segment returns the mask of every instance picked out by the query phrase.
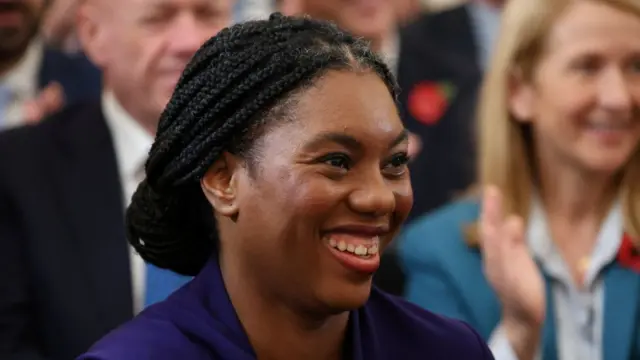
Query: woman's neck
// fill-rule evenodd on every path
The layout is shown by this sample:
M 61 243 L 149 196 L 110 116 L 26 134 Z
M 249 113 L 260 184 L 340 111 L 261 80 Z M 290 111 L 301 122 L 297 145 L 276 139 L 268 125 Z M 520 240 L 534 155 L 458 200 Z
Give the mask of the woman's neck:
M 342 358 L 344 340 L 346 336 L 349 313 L 345 312 L 337 315 L 320 315 L 309 312 L 291 302 L 287 303 L 282 296 L 271 289 L 267 288 L 259 281 L 252 281 L 252 274 L 256 275 L 255 268 L 251 271 L 243 271 L 239 263 L 229 264 L 221 259 L 221 268 L 226 288 L 232 303 L 254 350 L 258 359 L 271 360 L 303 359 L 316 360 L 338 360 Z
M 592 174 L 584 174 L 568 169 L 556 169 L 552 171 L 541 171 L 540 178 L 540 197 L 549 216 L 559 216 L 570 223 L 577 224 L 596 218 L 601 218 L 607 211 L 615 195 L 613 179 L 609 176 L 600 176 Z
M 539 190 L 548 223 L 550 234 L 557 249 L 570 270 L 575 284 L 580 287 L 584 286 L 584 282 L 602 223 L 605 218 L 616 195 L 616 189 L 617 185 L 613 174 L 607 174 L 578 171 L 574 167 L 561 164 L 559 159 L 549 161 L 542 161 L 538 164 Z
M 542 203 L 547 217 L 554 242 L 562 246 L 569 238 L 575 247 L 585 253 L 589 253 L 594 244 L 602 222 L 607 214 L 616 195 L 617 184 L 615 175 L 576 170 L 576 167 L 561 163 L 559 159 L 553 160 L 548 158 L 538 163 L 538 186 Z M 577 243 L 574 239 L 580 239 Z M 539 158 L 544 159 L 544 155 Z

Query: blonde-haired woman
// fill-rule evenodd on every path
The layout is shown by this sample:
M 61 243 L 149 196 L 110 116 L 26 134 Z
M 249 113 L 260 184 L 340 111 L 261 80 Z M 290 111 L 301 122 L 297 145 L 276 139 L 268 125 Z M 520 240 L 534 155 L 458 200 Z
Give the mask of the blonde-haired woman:
M 428 309 L 467 321 L 489 340 L 496 359 L 542 359 L 619 360 L 640 359 L 640 258 L 638 252 L 640 225 L 640 0 L 511 0 L 504 9 L 502 32 L 483 90 L 479 110 L 479 184 L 485 189 L 481 198 L 462 200 L 417 220 L 405 230 L 398 249 L 407 274 L 407 298 Z

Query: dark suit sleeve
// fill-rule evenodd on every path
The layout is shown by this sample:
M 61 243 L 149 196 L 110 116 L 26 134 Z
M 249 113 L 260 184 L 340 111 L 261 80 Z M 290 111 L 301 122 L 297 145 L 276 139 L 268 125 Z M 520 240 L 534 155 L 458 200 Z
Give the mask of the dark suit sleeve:
M 30 303 L 29 280 L 26 253 L 26 242 L 21 228 L 22 224 L 18 217 L 16 209 L 10 198 L 11 193 L 4 182 L 6 173 L 9 169 L 2 164 L 2 158 L 15 157 L 17 153 L 4 151 L 0 145 L 0 359 L 7 360 L 44 360 L 45 358 L 38 353 L 34 341 L 34 328 Z

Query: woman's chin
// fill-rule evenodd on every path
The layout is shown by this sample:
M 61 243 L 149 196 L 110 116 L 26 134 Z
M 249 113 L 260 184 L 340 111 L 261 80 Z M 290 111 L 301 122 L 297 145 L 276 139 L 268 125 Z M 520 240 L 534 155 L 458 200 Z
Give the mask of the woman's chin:
M 343 286 L 337 287 L 329 293 L 326 293 L 323 297 L 324 302 L 329 308 L 334 309 L 336 313 L 354 310 L 364 306 L 368 300 L 371 292 L 371 282 L 370 282 L 359 285 L 355 285 L 351 284 Z
M 586 163 L 587 172 L 594 174 L 599 174 L 599 176 L 612 176 L 619 173 L 625 166 L 628 161 L 628 157 L 595 157 L 585 161 Z

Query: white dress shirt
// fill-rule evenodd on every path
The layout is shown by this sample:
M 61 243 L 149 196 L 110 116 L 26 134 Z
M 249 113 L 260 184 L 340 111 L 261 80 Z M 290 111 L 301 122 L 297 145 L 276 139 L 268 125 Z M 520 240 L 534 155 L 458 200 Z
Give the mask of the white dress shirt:
M 153 141 L 153 136 L 149 133 L 125 111 L 111 92 L 104 92 L 102 98 L 102 106 L 105 118 L 112 135 L 123 193 L 125 206 L 129 205 L 132 196 L 139 183 L 144 179 L 144 165 Z M 146 269 L 145 264 L 141 257 L 130 246 L 130 264 L 132 280 L 132 291 L 134 303 L 134 313 L 138 313 L 144 307 L 146 279 Z
M 7 86 L 10 90 L 11 94 L 9 104 L 0 116 L 3 119 L 2 124 L 2 128 L 14 127 L 23 124 L 23 105 L 26 101 L 34 98 L 38 91 L 38 79 L 44 51 L 44 46 L 41 40 L 35 39 L 29 46 L 22 59 L 10 70 L 0 78 L 0 84 Z

